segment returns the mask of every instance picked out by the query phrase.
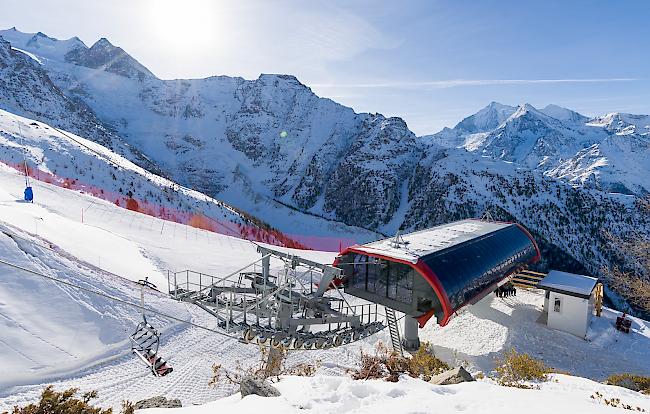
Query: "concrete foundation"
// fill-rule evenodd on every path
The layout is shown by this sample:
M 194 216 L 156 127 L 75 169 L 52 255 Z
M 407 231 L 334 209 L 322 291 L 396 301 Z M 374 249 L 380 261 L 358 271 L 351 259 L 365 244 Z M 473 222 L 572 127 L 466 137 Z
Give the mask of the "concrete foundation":
M 420 345 L 419 334 L 418 336 L 419 325 L 417 320 L 411 316 L 405 315 L 404 320 L 404 325 L 403 346 L 405 350 L 410 351 L 414 351 L 419 349 Z

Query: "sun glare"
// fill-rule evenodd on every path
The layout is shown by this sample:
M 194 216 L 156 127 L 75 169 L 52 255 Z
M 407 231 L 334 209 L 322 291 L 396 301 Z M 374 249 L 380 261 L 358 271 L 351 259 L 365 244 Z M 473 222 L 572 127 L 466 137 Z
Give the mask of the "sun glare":
M 221 28 L 218 11 L 217 2 L 208 0 L 187 0 L 183 1 L 165 0 L 150 1 L 148 13 L 151 29 L 156 37 L 167 46 L 176 48 L 193 49 L 214 45 Z

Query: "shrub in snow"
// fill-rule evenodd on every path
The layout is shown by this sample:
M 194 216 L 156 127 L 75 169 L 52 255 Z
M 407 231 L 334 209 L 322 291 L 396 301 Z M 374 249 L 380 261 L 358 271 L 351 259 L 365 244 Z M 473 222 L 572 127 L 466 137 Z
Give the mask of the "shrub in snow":
M 612 375 L 607 378 L 607 384 L 618 386 L 637 391 L 650 395 L 650 377 L 646 377 L 638 375 L 629 374 L 620 374 Z
M 77 414 L 112 414 L 112 409 L 105 409 L 94 407 L 89 402 L 97 397 L 97 391 L 92 391 L 82 394 L 81 398 L 75 397 L 79 389 L 71 388 L 61 392 L 56 392 L 50 384 L 42 392 L 39 402 L 30 404 L 24 407 L 14 407 L 11 414 L 50 414 L 54 413 Z M 124 401 L 123 406 L 122 414 L 133 414 L 134 410 L 132 404 Z M 2 414 L 8 414 L 7 412 Z
M 320 360 L 317 360 L 313 363 L 301 363 L 293 365 L 288 365 L 287 360 L 287 351 L 283 349 L 275 349 L 272 351 L 265 347 L 260 347 L 260 359 L 258 363 L 247 367 L 243 367 L 240 361 L 236 362 L 234 369 L 225 369 L 221 364 L 213 364 L 213 375 L 209 383 L 210 386 L 215 387 L 233 384 L 241 386 L 243 382 L 249 379 L 266 380 L 279 381 L 281 375 L 307 376 L 309 377 L 314 376 L 321 364 Z
M 534 388 L 529 384 L 525 382 L 542 382 L 548 379 L 548 374 L 552 371 L 541 361 L 536 359 L 525 353 L 518 353 L 515 349 L 505 352 L 503 359 L 498 361 L 498 365 L 495 369 L 497 375 L 496 380 L 500 385 L 521 388 Z
M 433 350 L 429 343 L 424 342 L 416 352 L 409 360 L 409 369 L 408 371 L 410 375 L 420 377 L 426 381 L 430 380 L 432 376 L 440 373 L 450 368 L 450 366 L 434 356 Z
M 380 342 L 377 346 L 374 354 L 370 354 L 362 351 L 361 356 L 360 368 L 351 372 L 352 378 L 357 380 L 374 379 L 384 379 L 391 382 L 397 382 L 401 374 L 407 374 L 415 378 L 420 378 L 426 381 L 430 380 L 432 376 L 440 373 L 450 368 L 448 365 L 434 356 L 428 343 L 423 343 L 416 353 L 409 357 L 405 357 L 393 352 L 389 351 L 387 347 Z
M 629 404 L 623 402 L 618 398 L 613 397 L 608 399 L 604 395 L 599 392 L 596 392 L 590 396 L 590 398 L 602 404 L 617 408 L 622 408 L 628 410 L 640 412 L 646 412 L 645 409 L 637 406 L 635 407 Z

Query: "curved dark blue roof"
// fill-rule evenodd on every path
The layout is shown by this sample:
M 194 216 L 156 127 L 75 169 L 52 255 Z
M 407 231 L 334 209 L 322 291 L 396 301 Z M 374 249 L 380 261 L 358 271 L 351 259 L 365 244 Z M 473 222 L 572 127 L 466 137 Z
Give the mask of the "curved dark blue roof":
M 349 288 L 350 293 L 402 311 L 417 318 L 422 326 L 435 314 L 440 325 L 444 326 L 458 309 L 469 303 L 474 303 L 486 295 L 509 274 L 540 258 L 539 250 L 529 232 L 519 224 L 476 220 L 462 220 L 394 238 L 382 240 L 359 246 L 353 246 L 345 250 L 335 263 L 343 268 L 350 281 Z M 428 292 L 415 285 L 401 285 L 403 270 L 394 266 L 386 266 L 390 261 L 412 269 L 424 279 Z M 413 293 L 413 299 L 402 303 L 391 301 L 392 283 L 396 283 L 395 289 Z M 371 265 L 380 268 L 359 273 L 358 266 L 366 266 L 369 270 Z M 358 259 L 358 255 L 374 257 L 375 261 L 363 261 Z M 375 286 L 375 278 L 382 283 L 380 291 L 367 286 Z M 365 281 L 358 279 L 360 274 L 365 275 Z M 433 299 L 429 305 L 426 301 L 427 297 Z
M 482 292 L 496 284 L 513 270 L 532 261 L 537 255 L 537 250 L 534 244 L 527 234 L 517 225 L 513 224 L 498 230 L 451 247 L 422 257 L 421 259 L 436 276 L 442 285 L 448 298 L 451 307 L 455 310 L 476 299 Z

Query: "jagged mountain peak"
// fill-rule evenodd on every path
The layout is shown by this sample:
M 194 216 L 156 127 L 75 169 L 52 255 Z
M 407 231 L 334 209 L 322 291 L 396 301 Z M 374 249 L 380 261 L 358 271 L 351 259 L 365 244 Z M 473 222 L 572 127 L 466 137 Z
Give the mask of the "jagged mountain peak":
M 456 125 L 454 129 L 461 130 L 466 133 L 471 133 L 486 132 L 492 130 L 497 127 L 515 112 L 517 108 L 492 101 L 485 107 L 480 110 L 476 113 L 464 119 Z
M 516 117 L 529 113 L 540 113 L 540 111 L 532 105 L 528 103 L 525 103 L 518 105 L 516 110 L 515 113 L 513 113 L 512 117 Z
M 116 48 L 107 38 L 103 37 L 96 42 L 91 46 L 91 50 L 92 48 L 99 49 L 112 49 Z
M 512 128 L 514 123 L 517 121 L 528 121 L 540 124 L 540 122 L 549 127 L 562 129 L 566 127 L 564 123 L 563 124 L 564 119 L 560 119 L 551 115 L 557 112 L 559 117 L 571 116 L 562 112 L 562 108 L 558 107 L 561 111 L 555 111 L 553 107 L 548 111 L 550 114 L 543 110 L 538 109 L 529 103 L 525 103 L 518 106 L 515 112 L 499 126 L 500 129 L 505 128 Z M 523 127 L 518 122 L 516 128 L 520 128 Z
M 550 104 L 539 111 L 545 114 L 561 121 L 576 123 L 585 123 L 589 118 L 577 112 L 564 107 L 559 106 L 554 104 Z
M 37 56 L 56 61 L 63 61 L 65 55 L 71 51 L 77 49 L 87 49 L 87 47 L 77 36 L 66 40 L 61 40 L 48 36 L 42 32 L 32 33 L 24 33 L 13 27 L 5 30 L 0 30 L 0 36 L 10 43 L 13 47 L 25 50 Z
M 43 57 L 55 61 L 70 63 L 95 69 L 99 69 L 119 75 L 131 78 L 142 79 L 155 76 L 145 67 L 121 48 L 113 45 L 107 38 L 101 38 L 89 48 L 83 41 L 76 36 L 66 40 L 60 40 L 49 36 L 41 32 L 35 33 L 24 33 L 13 28 L 5 30 L 0 30 L 0 36 L 4 37 L 14 47 L 25 50 L 39 57 Z
M 273 86 L 277 86 L 281 83 L 288 85 L 294 85 L 303 88 L 310 89 L 305 85 L 298 80 L 294 75 L 282 74 L 269 74 L 261 73 L 256 81 Z
M 41 38 L 47 39 L 53 41 L 57 41 L 57 39 L 51 37 L 39 31 L 34 35 L 32 39 L 36 39 Z
M 513 107 L 512 106 L 500 103 L 495 101 L 491 101 L 485 108 L 490 108 L 499 110 L 504 109 L 510 109 Z
M 66 62 L 95 69 L 101 69 L 118 75 L 141 80 L 150 77 L 155 77 L 150 71 L 121 48 L 113 45 L 108 39 L 102 37 L 88 49 L 75 49 L 66 54 L 64 58 Z

